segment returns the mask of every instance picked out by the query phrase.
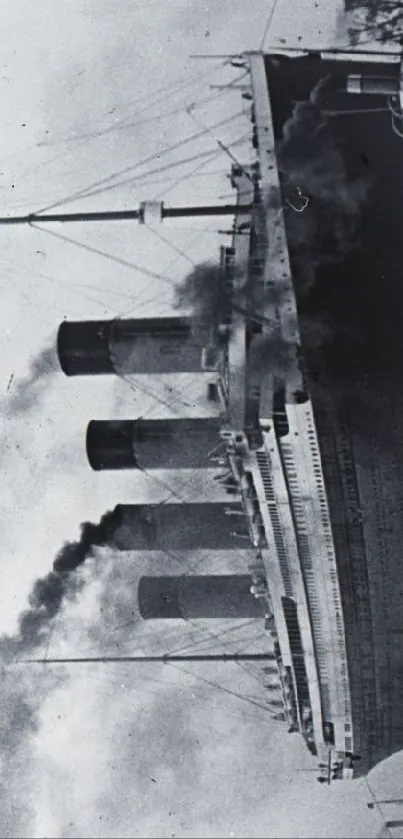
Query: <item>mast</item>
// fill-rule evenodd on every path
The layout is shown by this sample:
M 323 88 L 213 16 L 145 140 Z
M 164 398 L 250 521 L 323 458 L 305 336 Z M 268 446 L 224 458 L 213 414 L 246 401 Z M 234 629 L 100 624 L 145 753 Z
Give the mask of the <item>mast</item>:
M 141 205 L 139 209 L 128 210 L 63 213 L 30 213 L 25 215 L 0 217 L 0 225 L 29 225 L 37 223 L 61 223 L 84 222 L 119 221 L 136 220 L 144 224 L 145 207 Z M 238 204 L 232 205 L 222 204 L 199 206 L 177 207 L 166 207 L 162 204 L 159 209 L 160 219 L 169 218 L 178 218 L 208 216 L 222 216 L 246 214 L 250 213 L 252 209 L 252 204 Z
M 108 663 L 117 663 L 128 662 L 143 663 L 160 662 L 164 663 L 186 661 L 252 661 L 273 660 L 274 654 L 270 653 L 243 653 L 201 654 L 177 655 L 163 654 L 161 655 L 107 656 L 55 658 L 35 658 L 19 660 L 18 664 L 45 664 Z

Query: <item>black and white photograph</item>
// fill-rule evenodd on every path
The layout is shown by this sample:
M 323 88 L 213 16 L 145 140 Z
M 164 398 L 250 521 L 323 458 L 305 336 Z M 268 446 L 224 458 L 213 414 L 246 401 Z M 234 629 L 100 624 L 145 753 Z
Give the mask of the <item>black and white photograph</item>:
M 403 0 L 5 0 L 0 0 L 0 522 L 0 839 L 398 839 L 403 836 Z

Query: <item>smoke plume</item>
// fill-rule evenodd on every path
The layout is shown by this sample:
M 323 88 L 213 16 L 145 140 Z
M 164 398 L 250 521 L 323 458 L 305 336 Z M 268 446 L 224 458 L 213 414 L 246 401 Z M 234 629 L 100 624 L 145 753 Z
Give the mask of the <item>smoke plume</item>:
M 371 184 L 368 178 L 349 178 L 340 143 L 330 116 L 324 112 L 322 101 L 328 78 L 320 80 L 313 89 L 308 101 L 298 103 L 283 128 L 283 136 L 277 148 L 277 157 L 285 207 L 285 222 L 295 288 L 300 309 L 301 301 L 309 295 L 316 282 L 319 268 L 326 264 L 342 262 L 350 251 L 360 247 L 359 230 L 362 208 L 367 198 Z M 269 369 L 275 374 L 283 375 L 294 367 L 294 348 L 285 341 L 264 313 L 282 308 L 282 288 L 270 287 L 262 294 L 262 290 L 251 289 L 241 265 L 235 272 L 231 298 L 232 315 L 235 320 L 248 311 L 248 317 L 266 325 L 265 334 L 252 340 L 248 361 L 251 373 L 258 374 Z M 209 263 L 201 263 L 187 276 L 176 292 L 176 306 L 190 308 L 194 322 L 194 330 L 205 341 L 217 325 L 223 298 L 220 266 Z M 303 318 L 304 344 L 315 347 L 332 340 L 336 326 L 330 319 L 322 314 L 315 316 L 299 312 Z
M 87 522 L 81 525 L 81 534 L 78 541 L 66 543 L 59 551 L 53 563 L 53 570 L 35 582 L 28 599 L 28 607 L 21 614 L 17 631 L 14 636 L 3 636 L 0 640 L 0 658 L 3 665 L 2 700 L 0 711 L 0 804 L 2 811 L 2 837 L 14 836 L 17 823 L 20 836 L 28 835 L 28 825 L 33 823 L 34 807 L 25 794 L 23 803 L 17 781 L 19 777 L 35 773 L 32 742 L 40 727 L 40 712 L 46 700 L 53 691 L 64 683 L 67 677 L 62 671 L 53 669 L 27 670 L 23 667 L 12 667 L 25 657 L 37 652 L 48 639 L 52 621 L 67 602 L 75 601 L 84 586 L 84 577 L 76 571 L 92 554 L 95 547 L 113 544 L 113 537 L 121 517 L 118 507 L 111 512 L 106 513 L 97 524 Z
M 358 236 L 361 210 L 369 191 L 370 183 L 368 178 L 349 179 L 341 148 L 330 117 L 324 113 L 321 103 L 321 96 L 328 79 L 321 79 L 313 89 L 308 101 L 297 103 L 290 118 L 284 123 L 283 136 L 277 151 L 279 169 L 282 181 L 286 206 L 285 217 L 296 290 L 304 297 L 315 282 L 318 268 L 325 264 L 342 261 L 349 252 L 360 245 Z M 301 197 L 307 198 L 305 210 L 299 206 Z
M 50 345 L 42 349 L 31 361 L 28 373 L 26 377 L 15 380 L 10 380 L 7 403 L 7 412 L 15 416 L 23 414 L 36 408 L 40 402 L 51 376 L 59 370 L 55 346 L 56 342 L 52 341 Z
M 0 642 L 0 654 L 8 661 L 38 649 L 48 636 L 49 628 L 52 620 L 60 611 L 65 601 L 75 599 L 83 587 L 83 580 L 79 574 L 74 573 L 92 554 L 93 548 L 113 544 L 114 535 L 121 520 L 121 508 L 117 507 L 114 510 L 103 515 L 98 524 L 86 522 L 81 525 L 81 535 L 78 541 L 66 543 L 59 551 L 53 563 L 53 570 L 35 582 L 28 599 L 28 607 L 20 616 L 17 634 L 12 637 L 4 637 Z
M 221 269 L 219 265 L 211 262 L 199 263 L 194 268 L 176 288 L 175 293 L 174 305 L 179 309 L 190 309 L 193 322 L 192 331 L 199 337 L 201 341 L 206 343 L 210 340 L 212 331 L 218 326 L 221 320 L 223 309 L 228 305 L 229 300 L 223 287 Z M 243 301 L 244 295 L 239 287 L 239 303 Z M 241 271 L 234 271 L 234 280 L 240 277 Z
M 272 375 L 276 377 L 281 378 L 291 372 L 295 366 L 295 347 L 294 343 L 286 342 L 278 332 L 274 330 L 268 335 L 263 334 L 254 336 L 250 346 L 248 357 L 248 368 L 249 374 L 259 376 L 269 370 Z

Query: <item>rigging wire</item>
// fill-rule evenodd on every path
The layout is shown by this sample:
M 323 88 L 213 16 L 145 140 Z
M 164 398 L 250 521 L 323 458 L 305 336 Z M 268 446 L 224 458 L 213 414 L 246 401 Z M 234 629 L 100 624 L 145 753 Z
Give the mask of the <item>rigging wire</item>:
M 259 51 L 263 51 L 264 44 L 267 36 L 274 17 L 278 0 L 273 0 L 272 8 L 271 9 L 266 23 L 260 44 Z
M 177 560 L 177 557 L 173 557 L 175 556 L 171 553 L 170 556 Z M 173 494 L 172 491 L 171 487 L 169 487 L 169 489 L 171 493 L 171 495 Z M 158 400 L 161 401 L 161 399 Z M 155 475 L 154 478 L 155 480 Z M 170 405 L 169 407 L 171 407 Z
M 194 116 L 193 110 L 191 107 L 186 109 L 186 112 L 189 116 L 195 123 L 197 125 L 204 128 L 212 137 L 222 151 L 226 153 L 235 164 L 243 171 L 246 177 L 250 180 L 252 180 L 250 173 L 244 168 L 240 162 L 236 157 L 230 150 L 230 146 L 225 145 L 222 141 L 213 134 L 211 129 L 206 127 L 199 119 Z
M 33 144 L 26 149 L 15 153 L 3 159 L 3 162 L 32 149 L 39 148 L 45 148 L 68 142 L 79 142 L 75 149 L 61 152 L 54 156 L 49 160 L 41 162 L 28 169 L 23 170 L 21 174 L 11 176 L 14 180 L 29 176 L 44 166 L 48 166 L 53 162 L 64 157 L 74 151 L 85 143 L 91 136 L 87 134 L 80 137 L 63 140 L 58 143 L 54 141 L 50 143 L 45 142 L 41 142 Z M 223 62 L 220 62 L 207 72 L 201 75 L 195 76 L 178 87 L 184 89 L 192 86 L 200 87 L 200 82 L 216 73 L 218 69 L 223 68 Z M 155 101 L 155 106 L 162 100 L 166 103 L 172 94 L 172 88 L 168 85 L 159 89 L 168 92 L 164 95 L 160 95 Z M 97 136 L 101 136 L 111 130 L 116 130 L 123 121 L 122 119 L 103 132 L 99 132 Z M 213 94 L 200 100 L 196 100 L 197 104 L 216 98 L 216 94 Z M 147 103 L 146 107 L 139 111 L 140 113 L 148 110 L 150 105 L 150 98 L 146 94 Z M 131 108 L 137 101 L 132 99 L 130 104 Z M 154 119 L 160 119 L 162 115 L 158 115 Z M 183 105 L 177 112 L 183 111 Z M 131 123 L 135 125 L 142 121 Z M 127 127 L 131 127 L 130 122 Z M 172 115 L 168 112 L 167 116 Z M 57 206 L 57 203 L 51 206 Z
M 52 275 L 36 270 L 35 276 L 56 285 L 80 295 L 82 298 L 98 305 L 104 305 L 102 301 L 95 297 L 88 295 L 83 289 L 91 291 L 98 292 L 103 295 L 107 293 L 112 296 L 125 297 L 129 300 L 137 300 L 137 295 L 119 291 L 112 289 L 105 289 L 85 283 L 76 283 L 72 281 L 62 280 Z M 7 257 L 2 256 L 0 257 L 2 268 L 9 271 L 12 276 L 20 276 L 23 274 L 31 279 L 33 274 L 24 266 L 14 260 L 7 259 Z M 36 297 L 31 301 L 43 309 L 43 301 L 39 303 Z M 116 308 L 116 316 L 119 317 L 119 312 Z
M 166 664 L 187 674 L 190 676 L 214 687 L 220 691 L 226 693 L 254 706 L 259 708 L 268 714 L 267 706 L 255 699 L 246 696 L 217 683 L 203 676 L 199 673 L 194 673 L 181 665 L 179 665 L 175 662 L 170 661 L 169 656 L 167 657 Z
M 185 646 L 171 648 L 167 651 L 167 631 L 162 634 L 160 629 L 154 629 L 148 625 L 144 632 L 144 625 L 142 625 L 142 636 L 138 639 L 140 643 L 154 639 L 159 642 L 157 647 L 160 647 L 163 641 L 164 652 L 170 655 L 183 654 L 198 649 L 207 644 L 209 648 L 216 649 L 216 645 L 212 645 L 211 637 L 203 637 L 196 640 L 192 640 Z M 222 647 L 221 636 L 241 631 L 256 623 L 256 619 L 252 618 L 223 630 L 216 635 Z M 139 626 L 139 619 L 137 615 L 129 621 L 114 626 L 108 627 L 113 633 L 134 626 Z M 90 645 L 86 645 L 81 650 L 82 654 L 90 653 L 100 648 L 98 644 L 93 643 Z M 115 640 L 110 639 L 107 643 L 114 647 L 119 647 L 122 643 L 123 639 Z M 203 631 L 204 627 L 194 624 L 195 630 Z M 123 643 L 133 642 L 133 638 L 125 638 Z M 173 629 L 173 633 L 176 637 L 177 633 L 177 629 Z M 250 638 L 247 644 L 254 643 Z M 259 640 L 263 633 L 256 637 Z M 243 650 L 237 650 L 239 653 Z
M 178 167 L 191 162 L 205 158 L 214 159 L 216 152 L 215 150 L 207 150 L 179 160 L 172 162 L 145 173 L 142 173 L 133 177 L 127 178 L 94 190 L 83 196 L 85 198 L 92 197 L 109 192 L 123 186 L 132 185 L 139 180 L 143 181 L 150 174 L 158 174 Z M 244 143 L 247 135 L 242 135 L 241 137 L 231 142 L 228 147 L 234 147 Z M 163 194 L 166 194 L 165 189 Z
M 162 548 L 164 553 L 165 553 L 171 558 L 172 558 L 177 562 L 178 558 L 173 552 L 169 551 L 165 548 Z M 182 496 L 174 490 L 172 490 L 172 487 L 168 487 L 171 493 L 171 497 L 176 494 L 178 497 L 182 499 Z M 193 570 L 192 565 L 187 559 L 186 564 L 189 570 Z M 164 500 L 166 501 L 161 502 L 158 506 L 165 504 L 169 499 Z M 219 637 L 214 635 L 214 633 L 211 633 L 213 637 L 218 638 L 219 642 L 220 641 Z M 153 478 L 160 482 L 158 478 L 157 478 L 153 474 Z M 183 565 L 182 557 L 180 559 L 181 565 Z M 249 672 L 250 671 L 245 671 L 250 675 L 254 675 Z M 253 677 L 256 678 L 256 676 Z
M 197 175 L 200 171 L 202 169 L 209 163 L 216 160 L 219 156 L 220 152 L 214 152 L 211 157 L 204 159 L 193 168 L 190 172 L 186 172 L 164 189 L 163 196 L 165 197 L 166 194 L 183 182 L 191 179 Z M 160 198 L 162 194 L 158 192 L 158 194 L 152 197 L 154 201 Z M 205 176 L 206 172 L 200 173 Z
M 136 682 L 127 686 L 121 684 L 123 676 L 116 673 L 108 672 L 108 681 L 112 678 L 118 688 L 127 688 L 131 691 L 135 690 L 148 695 L 156 696 L 157 698 L 161 696 L 161 691 L 156 687 L 152 689 L 152 684 L 158 685 L 161 689 L 161 685 L 165 685 L 169 688 L 173 688 L 179 691 L 186 691 L 186 695 L 189 696 L 189 690 L 186 684 L 176 681 L 167 681 L 164 676 L 164 679 L 151 676 L 143 672 L 139 678 L 139 670 L 136 671 Z M 94 668 L 86 668 L 85 679 L 94 682 L 101 677 L 101 673 L 99 670 L 94 672 Z M 239 721 L 244 722 L 245 718 L 240 712 L 233 709 L 227 709 L 226 712 L 230 717 Z M 257 726 L 261 724 L 260 717 L 256 719 L 252 717 L 248 719 L 249 723 L 253 721 Z M 149 687 L 140 687 L 139 684 L 140 679 Z M 216 689 L 213 682 L 209 687 Z M 125 662 L 119 662 L 120 666 Z M 190 674 L 193 678 L 194 674 Z
M 389 826 L 387 826 L 387 820 L 379 803 L 374 792 L 371 787 L 369 782 L 367 776 L 364 776 L 364 780 L 378 812 L 383 823 L 382 827 L 387 829 L 388 833 L 388 836 L 393 837 L 393 834 Z
M 171 493 L 171 497 L 173 494 L 177 494 L 175 490 L 173 491 L 172 492 L 172 488 L 169 488 Z M 164 503 L 166 503 L 165 501 Z M 73 241 L 73 243 L 74 243 L 74 242 Z M 80 242 L 80 244 L 81 244 L 81 243 Z M 160 399 L 160 401 L 161 401 L 161 400 Z M 154 477 L 155 479 L 155 476 Z M 171 553 L 171 555 L 172 555 L 172 554 Z
M 54 237 L 66 242 L 73 244 L 90 252 L 107 258 L 123 266 L 139 272 L 153 278 L 159 279 L 174 288 L 176 285 L 170 278 L 160 273 L 158 274 L 144 267 L 123 259 L 99 249 L 62 234 L 34 222 L 31 226 L 45 232 Z M 159 292 L 152 299 L 158 298 Z M 154 231 L 156 236 L 161 235 Z M 141 305 L 147 305 L 146 301 Z M 170 243 L 173 248 L 175 249 L 174 245 Z M 215 151 L 214 156 L 218 153 Z
M 183 645 L 170 651 L 170 655 L 174 655 L 184 653 L 198 649 L 206 643 L 211 647 L 211 635 L 206 636 L 196 641 L 189 642 L 187 645 Z M 247 620 L 240 624 L 222 631 L 218 636 L 221 640 L 222 635 L 228 635 L 240 630 L 240 629 L 248 627 L 255 623 L 255 619 L 253 618 Z M 206 631 L 206 627 L 203 625 L 200 630 Z
M 166 164 L 165 165 L 134 176 L 129 178 L 124 178 L 124 179 L 111 184 L 104 188 L 97 189 L 84 196 L 85 198 L 97 196 L 99 194 L 104 194 L 122 186 L 128 185 L 132 186 L 139 181 L 148 181 L 149 174 L 157 174 L 169 171 L 185 164 L 190 163 L 196 160 L 205 159 L 214 159 L 215 154 L 215 150 L 206 150 L 192 155 L 186 158 Z
M 146 306 L 151 305 L 157 301 L 160 297 L 160 291 L 152 297 L 147 299 L 140 304 L 140 309 Z M 180 256 L 177 256 L 164 266 L 163 271 L 165 276 L 181 258 Z M 197 234 L 189 243 L 188 246 L 190 248 L 205 235 L 206 232 L 216 232 L 214 231 L 210 231 L 200 230 Z M 118 313 L 118 317 L 127 317 L 128 314 L 132 314 L 135 310 L 137 315 L 139 311 L 137 305 L 135 308 L 127 310 L 123 310 Z M 175 287 L 176 283 L 172 279 L 172 287 Z
M 36 172 L 45 166 L 49 167 L 54 162 L 75 153 L 79 148 L 92 139 L 97 139 L 102 138 L 109 133 L 121 130 L 126 130 L 154 121 L 161 121 L 164 119 L 180 113 L 185 109 L 186 105 L 182 104 L 162 114 L 159 114 L 138 120 L 127 120 L 123 123 L 120 119 L 107 129 L 89 134 L 78 136 L 67 141 L 61 141 L 75 143 L 75 148 L 59 152 L 49 159 L 40 162 L 15 174 L 10 175 L 10 178 L 20 180 L 28 177 Z M 207 96 L 199 99 L 195 99 L 192 103 L 192 107 L 198 107 L 222 96 L 228 90 L 224 88 L 215 93 L 211 93 Z M 38 143 L 33 145 L 29 148 L 44 148 L 53 144 Z
M 192 86 L 196 88 L 202 87 L 201 82 L 214 75 L 225 66 L 226 62 L 221 61 L 211 66 L 204 74 L 195 74 L 189 77 L 183 82 L 177 85 L 168 83 L 159 87 L 152 93 L 147 93 L 130 100 L 127 104 L 119 106 L 114 106 L 114 111 L 119 110 L 136 107 L 136 114 L 145 113 L 158 105 L 162 102 L 166 104 L 167 100 L 174 99 L 177 94 L 182 93 L 188 88 Z M 50 143 L 45 143 L 42 145 L 55 145 L 63 143 L 74 142 L 77 140 L 92 138 L 93 134 L 88 134 L 74 137 L 70 137 Z M 128 116 L 117 121 L 121 123 L 132 118 Z M 141 103 L 145 100 L 145 104 L 141 108 Z M 136 106 L 140 103 L 140 108 Z
M 105 190 L 100 190 L 99 193 L 106 193 L 121 186 L 130 185 L 134 186 L 136 184 L 141 187 L 145 181 L 147 185 L 162 184 L 166 183 L 169 178 L 168 176 L 153 180 L 149 180 L 149 174 L 161 174 L 177 167 L 201 158 L 214 158 L 216 152 L 212 151 L 210 152 L 203 152 L 161 167 L 157 167 L 149 172 L 140 173 L 126 179 L 126 178 L 116 184 L 113 184 Z M 7 205 L 9 209 L 16 209 L 27 206 L 27 199 L 23 203 L 19 202 L 17 203 L 9 201 Z M 246 139 L 247 135 L 244 135 L 244 137 L 234 141 L 229 145 L 234 146 L 242 142 Z M 213 173 L 206 172 L 204 177 L 210 177 L 210 175 L 225 174 L 218 170 Z M 57 203 L 51 206 L 58 206 Z M 170 190 L 171 186 L 167 188 Z
M 161 234 L 157 229 L 146 224 L 147 229 L 153 233 L 159 240 L 166 244 L 174 250 L 178 255 L 182 257 L 187 261 L 193 266 L 195 267 L 196 263 L 186 252 L 179 248 L 172 242 Z
M 209 128 L 195 133 L 175 143 L 158 153 L 154 153 L 139 161 L 116 171 L 110 175 L 95 182 L 81 190 L 77 191 L 74 195 L 65 198 L 37 211 L 38 215 L 56 207 L 64 205 L 81 198 L 91 197 L 104 191 L 105 187 L 111 187 L 111 182 L 122 175 L 126 176 L 142 166 L 184 146 L 191 142 L 204 136 L 212 129 L 233 122 L 237 117 L 245 115 L 245 108 L 237 113 L 223 119 Z
M 196 169 L 192 171 L 192 173 L 188 175 L 189 179 L 203 178 L 212 177 L 218 178 L 220 175 L 223 179 L 227 176 L 227 172 L 224 168 L 201 172 L 198 173 Z M 144 174 L 144 180 L 147 180 L 147 187 L 152 186 L 157 186 L 165 184 L 168 180 L 168 177 L 164 177 L 160 178 L 150 179 Z M 139 176 L 136 177 L 136 182 L 139 182 L 142 178 Z M 156 200 L 158 196 L 153 196 L 153 200 Z M 173 187 L 168 187 L 169 190 Z
M 92 192 L 90 187 L 88 193 L 78 197 L 88 198 L 96 196 L 99 194 L 105 194 L 119 187 L 127 185 L 133 185 L 148 179 L 149 175 L 159 174 L 187 163 L 192 162 L 201 158 L 206 158 L 213 157 L 214 151 L 204 151 L 199 153 L 163 166 L 130 176 L 102 188 L 92 190 Z M 56 202 L 39 211 L 39 215 L 55 207 L 66 205 L 75 199 L 75 195 Z M 158 154 L 155 158 L 158 159 Z
M 138 272 L 146 276 L 154 279 L 158 279 L 165 283 L 172 284 L 172 280 L 159 273 L 150 270 L 143 266 L 140 266 L 128 260 L 123 259 L 86 243 L 80 242 L 65 235 L 41 226 L 35 222 L 31 222 L 30 226 L 46 233 L 60 240 L 77 246 L 93 254 L 102 256 L 122 266 Z
M 261 678 L 255 673 L 253 669 L 244 662 L 235 660 L 236 665 L 250 676 L 261 685 Z M 224 641 L 213 631 L 206 627 L 206 631 L 210 636 L 212 640 L 217 641 L 226 649 L 227 649 L 233 653 L 234 651 L 230 644 Z M 262 618 L 264 617 L 263 610 L 262 611 Z M 193 620 L 189 621 L 193 624 Z
M 161 405 L 167 408 L 172 412 L 177 413 L 179 407 L 184 407 L 186 408 L 193 407 L 188 401 L 183 399 L 181 394 L 174 394 L 170 385 L 169 388 L 170 400 L 165 399 L 156 392 L 143 383 L 137 378 L 132 377 L 131 374 L 121 374 L 119 377 L 129 385 L 130 389 L 134 392 L 139 391 L 154 400 L 154 405 L 147 411 L 148 417 L 157 405 Z M 178 409 L 173 403 L 174 402 L 178 403 Z M 205 406 L 199 406 L 202 408 Z M 144 415 L 142 418 L 145 419 Z
M 171 488 L 170 489 L 171 494 L 170 498 L 173 495 L 177 494 L 179 498 L 180 497 L 176 491 Z M 73 244 L 76 244 L 81 245 L 81 243 L 75 242 L 73 241 L 75 240 L 71 240 Z M 48 640 L 47 650 L 48 650 L 50 640 L 50 636 Z M 102 255 L 109 256 L 111 255 L 105 254 L 104 254 L 101 252 Z M 184 256 L 184 254 L 182 252 L 180 255 Z M 238 697 L 244 699 L 246 698 L 244 697 Z M 67 240 L 68 240 L 67 237 L 63 237 Z M 128 264 L 126 262 L 122 264 Z M 170 244 L 171 244 L 172 247 L 172 243 L 167 243 Z M 132 266 L 130 265 L 130 267 L 134 267 Z M 170 554 L 171 556 L 173 555 L 171 554 Z M 46 231 L 49 232 L 51 231 Z M 95 251 L 98 252 L 100 251 Z M 165 503 L 167 502 L 162 502 Z M 47 656 L 47 651 L 46 653 Z M 263 707 L 265 706 L 260 706 Z M 161 401 L 160 399 L 159 401 Z M 166 553 L 168 553 L 167 551 Z M 234 695 L 236 695 L 235 693 Z M 155 476 L 154 477 L 155 479 Z
M 115 131 L 122 131 L 154 122 L 163 120 L 178 114 L 182 113 L 186 106 L 184 103 L 173 107 L 171 110 L 137 119 L 129 118 L 118 120 L 112 125 L 100 130 L 76 136 L 60 142 L 77 142 L 97 139 Z M 247 73 L 243 73 L 238 79 L 228 85 L 221 87 L 218 92 L 196 99 L 191 103 L 193 107 L 200 107 L 219 98 L 224 94 L 231 91 L 231 86 L 244 77 Z M 166 105 L 166 98 L 160 97 L 159 102 L 154 103 L 157 105 L 162 100 Z M 147 106 L 142 111 L 153 110 Z

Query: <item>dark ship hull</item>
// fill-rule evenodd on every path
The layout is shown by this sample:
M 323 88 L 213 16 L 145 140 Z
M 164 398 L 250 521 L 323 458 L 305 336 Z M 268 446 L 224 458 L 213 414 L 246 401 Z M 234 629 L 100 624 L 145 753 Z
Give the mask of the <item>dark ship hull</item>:
M 305 101 L 318 80 L 328 77 L 322 92 L 322 107 L 350 112 L 330 117 L 325 128 L 320 128 L 340 153 L 346 175 L 345 183 L 337 182 L 339 171 L 334 171 L 335 202 L 339 188 L 354 191 L 354 181 L 367 182 L 367 195 L 351 215 L 350 243 L 342 257 L 343 242 L 337 241 L 338 260 L 321 258 L 314 282 L 307 280 L 307 273 L 301 264 L 296 215 L 285 214 L 300 322 L 304 368 L 315 415 L 336 550 L 346 635 L 352 707 L 354 753 L 361 757 L 355 764 L 355 776 L 363 774 L 403 746 L 403 564 L 403 290 L 401 262 L 403 242 L 403 141 L 393 131 L 384 96 L 353 96 L 340 91 L 339 81 L 360 68 L 339 62 L 326 64 L 318 59 L 267 59 L 266 65 L 277 143 L 282 148 L 284 122 L 289 118 L 296 100 Z M 331 227 L 337 208 L 313 198 L 306 211 L 311 214 L 311 229 L 324 236 L 320 245 L 331 255 L 334 242 Z M 310 150 L 306 144 L 295 151 L 289 174 L 310 163 Z M 282 181 L 286 192 L 290 187 L 286 165 Z M 358 114 L 355 109 L 384 109 Z M 309 181 L 301 187 L 309 196 Z

